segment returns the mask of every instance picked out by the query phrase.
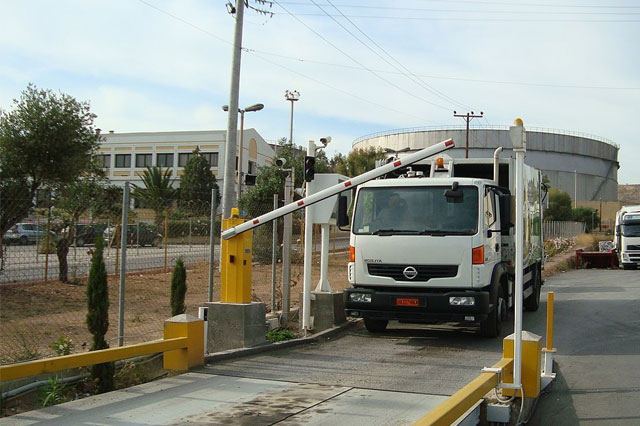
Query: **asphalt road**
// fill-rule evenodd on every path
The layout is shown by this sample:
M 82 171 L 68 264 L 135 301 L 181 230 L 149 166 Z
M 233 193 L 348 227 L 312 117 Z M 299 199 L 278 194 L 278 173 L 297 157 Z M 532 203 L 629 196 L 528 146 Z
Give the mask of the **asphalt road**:
M 557 275 L 549 279 L 544 289 L 555 292 L 555 321 L 556 327 L 554 343 L 558 350 L 555 369 L 557 377 L 549 393 L 543 394 L 540 398 L 529 425 L 539 426 L 556 425 L 640 425 L 640 271 L 606 270 L 577 270 Z

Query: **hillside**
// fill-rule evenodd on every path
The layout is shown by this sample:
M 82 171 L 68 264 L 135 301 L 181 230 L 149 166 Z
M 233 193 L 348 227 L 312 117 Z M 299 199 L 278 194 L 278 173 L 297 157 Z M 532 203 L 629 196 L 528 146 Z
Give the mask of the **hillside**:
M 626 185 L 618 184 L 618 198 L 622 205 L 640 205 L 640 185 L 634 184 L 630 185 Z

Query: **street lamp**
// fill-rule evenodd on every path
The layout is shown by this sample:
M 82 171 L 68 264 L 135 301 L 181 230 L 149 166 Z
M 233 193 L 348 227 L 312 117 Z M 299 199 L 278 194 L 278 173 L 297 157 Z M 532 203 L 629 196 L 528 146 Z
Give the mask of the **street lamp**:
M 291 91 L 287 90 L 285 90 L 285 98 L 286 100 L 291 102 L 290 126 L 290 134 L 289 143 L 293 145 L 293 138 L 292 140 L 293 132 L 293 120 L 294 102 L 298 101 L 300 97 L 300 93 L 296 90 Z
M 239 108 L 238 111 L 241 115 L 240 136 L 239 146 L 238 163 L 238 169 L 237 194 L 238 200 L 241 196 L 242 174 L 242 169 L 243 139 L 244 117 L 244 112 L 254 112 L 262 110 L 264 108 L 264 104 L 258 103 L 242 109 Z M 223 111 L 227 112 L 229 108 L 228 105 L 222 106 Z

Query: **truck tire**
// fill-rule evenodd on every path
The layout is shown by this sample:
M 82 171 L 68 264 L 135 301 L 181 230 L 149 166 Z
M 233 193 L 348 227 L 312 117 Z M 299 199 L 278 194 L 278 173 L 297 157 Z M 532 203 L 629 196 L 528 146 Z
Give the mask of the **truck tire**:
M 377 333 L 382 332 L 386 330 L 388 324 L 388 320 L 380 320 L 365 318 L 364 320 L 365 326 L 368 331 L 373 333 Z
M 536 273 L 535 275 L 532 294 L 525 299 L 523 304 L 525 309 L 528 311 L 537 311 L 539 307 L 540 302 L 541 288 L 542 283 L 541 278 L 539 273 Z
M 500 336 L 502 329 L 502 323 L 506 316 L 507 305 L 504 296 L 502 285 L 498 285 L 498 288 L 495 294 L 493 302 L 493 308 L 486 319 L 480 322 L 480 335 L 484 337 L 493 338 Z

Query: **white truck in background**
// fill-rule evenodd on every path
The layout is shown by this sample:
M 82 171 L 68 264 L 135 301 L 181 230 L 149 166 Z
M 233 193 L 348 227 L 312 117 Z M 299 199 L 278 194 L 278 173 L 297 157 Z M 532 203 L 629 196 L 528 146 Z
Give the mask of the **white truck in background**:
M 624 269 L 636 269 L 640 261 L 640 205 L 624 206 L 616 213 L 614 245 L 618 254 L 619 262 Z
M 347 316 L 361 318 L 370 332 L 384 331 L 390 320 L 413 323 L 436 322 L 480 323 L 480 334 L 489 337 L 499 336 L 508 310 L 514 303 L 515 251 L 514 224 L 515 200 L 515 159 L 498 159 L 500 147 L 492 159 L 426 159 L 404 170 L 403 174 L 370 181 L 358 186 L 351 224 L 348 279 L 352 287 L 345 290 L 345 308 Z M 541 173 L 525 164 L 524 177 L 524 281 L 524 307 L 529 310 L 538 310 L 542 283 L 543 254 Z

